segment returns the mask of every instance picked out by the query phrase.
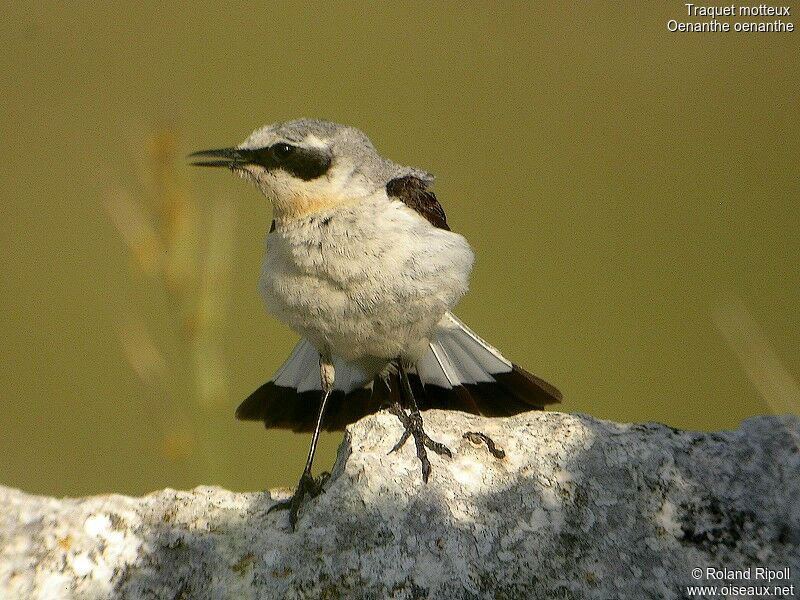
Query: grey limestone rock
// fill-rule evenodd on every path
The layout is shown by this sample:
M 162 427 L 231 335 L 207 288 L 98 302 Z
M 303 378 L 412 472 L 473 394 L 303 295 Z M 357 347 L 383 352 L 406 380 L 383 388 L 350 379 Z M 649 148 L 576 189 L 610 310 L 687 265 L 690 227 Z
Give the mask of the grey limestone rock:
M 58 500 L 0 487 L 0 599 L 78 599 L 423 598 L 689 598 L 688 585 L 726 585 L 713 577 L 728 568 L 728 583 L 740 586 L 795 586 L 800 597 L 800 420 L 796 417 L 760 417 L 749 419 L 736 431 L 713 433 L 682 432 L 659 424 L 619 425 L 579 415 L 534 412 L 503 419 L 487 419 L 455 412 L 431 411 L 424 414 L 427 432 L 453 450 L 453 459 L 430 454 L 433 470 L 429 484 L 423 484 L 412 440 L 396 453 L 386 454 L 402 433 L 398 420 L 385 412 L 371 416 L 349 427 L 324 494 L 304 505 L 296 533 L 290 531 L 286 512 L 266 512 L 285 492 L 234 493 L 206 486 L 185 492 L 166 489 L 141 498 L 110 496 Z M 465 431 L 484 431 L 507 452 L 502 460 L 460 436 Z

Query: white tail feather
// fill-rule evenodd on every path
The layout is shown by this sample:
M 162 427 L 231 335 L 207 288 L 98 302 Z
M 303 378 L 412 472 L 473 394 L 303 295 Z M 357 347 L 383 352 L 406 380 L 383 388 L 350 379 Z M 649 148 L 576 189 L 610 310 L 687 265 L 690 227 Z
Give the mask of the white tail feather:
M 447 389 L 461 385 L 495 381 L 492 375 L 512 371 L 512 363 L 503 357 L 500 352 L 479 337 L 451 313 L 446 313 L 439 323 L 434 337 L 429 344 L 429 349 L 417 363 L 416 370 L 423 384 L 434 385 Z M 319 353 L 308 340 L 301 338 L 288 359 L 277 372 L 272 380 L 276 385 L 294 388 L 299 392 L 321 389 L 319 370 Z M 335 389 L 348 393 L 369 384 L 381 368 L 373 369 L 374 364 L 359 365 L 334 357 Z
M 513 366 L 500 352 L 479 337 L 451 313 L 446 313 L 438 325 L 435 337 L 430 344 L 430 351 L 418 362 L 417 371 L 423 384 L 431 384 L 447 388 L 451 388 L 460 385 L 494 381 L 493 374 L 510 372 Z
M 296 345 L 289 357 L 285 362 L 278 370 L 271 380 L 278 386 L 298 388 L 304 377 L 308 375 L 309 365 L 318 367 L 319 355 L 309 341 L 303 338 Z
M 321 390 L 321 385 L 319 364 L 320 354 L 307 339 L 302 338 L 295 347 L 289 358 L 279 369 L 273 377 L 271 381 L 279 386 L 293 388 L 299 393 L 314 390 Z M 348 393 L 370 383 L 374 376 L 363 367 L 338 358 L 334 358 L 335 378 L 335 389 Z
M 452 388 L 451 382 L 455 376 L 445 355 L 438 343 L 431 343 L 430 348 L 417 363 L 417 373 L 423 383 L 435 385 L 445 388 Z

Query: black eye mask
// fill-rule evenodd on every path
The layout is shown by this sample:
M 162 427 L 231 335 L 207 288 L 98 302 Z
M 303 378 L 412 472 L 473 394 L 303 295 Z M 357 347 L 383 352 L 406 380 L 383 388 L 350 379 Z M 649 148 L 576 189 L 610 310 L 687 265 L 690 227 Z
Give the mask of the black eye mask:
M 268 169 L 280 168 L 295 177 L 307 181 L 317 178 L 327 173 L 332 161 L 329 151 L 323 148 L 310 148 L 295 146 L 284 143 L 279 143 L 263 149 L 253 150 L 254 156 L 249 162 L 261 165 Z
M 308 182 L 322 176 L 329 170 L 332 162 L 329 150 L 324 148 L 307 148 L 284 143 L 279 143 L 268 147 L 253 149 L 228 148 L 216 150 L 210 150 L 193 153 L 191 158 L 214 159 L 194 162 L 196 166 L 235 168 L 242 165 L 256 164 L 270 170 L 281 169 L 293 176 Z

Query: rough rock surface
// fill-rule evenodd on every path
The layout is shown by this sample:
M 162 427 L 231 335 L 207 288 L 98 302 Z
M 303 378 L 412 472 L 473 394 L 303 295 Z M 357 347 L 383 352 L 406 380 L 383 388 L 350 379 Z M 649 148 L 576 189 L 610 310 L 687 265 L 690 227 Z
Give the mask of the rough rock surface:
M 112 496 L 56 500 L 0 487 L 0 598 L 248 599 L 255 598 L 688 598 L 687 586 L 705 582 L 706 568 L 751 569 L 749 580 L 729 580 L 737 585 L 767 585 L 756 579 L 756 568 L 783 569 L 769 585 L 794 585 L 800 597 L 800 418 L 760 417 L 745 421 L 737 431 L 717 433 L 682 432 L 657 424 L 626 425 L 559 413 L 529 413 L 506 419 L 487 419 L 451 412 L 425 412 L 426 430 L 453 450 L 453 459 L 431 455 L 433 471 L 428 485 L 422 483 L 412 440 L 399 453 L 386 454 L 402 432 L 396 417 L 381 412 L 350 427 L 327 486 L 327 492 L 305 505 L 296 533 L 289 530 L 287 512 L 267 513 L 267 509 L 286 492 L 237 494 L 206 486 L 187 492 L 164 490 L 142 498 Z M 463 430 L 487 432 L 507 453 L 502 461 L 460 436 Z M 692 569 L 703 569 L 704 579 L 693 579 Z

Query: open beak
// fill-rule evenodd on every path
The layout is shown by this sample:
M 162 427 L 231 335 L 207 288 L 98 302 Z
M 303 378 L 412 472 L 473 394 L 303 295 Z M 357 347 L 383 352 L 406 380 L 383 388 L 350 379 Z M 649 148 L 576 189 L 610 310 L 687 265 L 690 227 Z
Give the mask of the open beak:
M 191 166 L 214 167 L 227 167 L 232 169 L 238 166 L 242 166 L 257 162 L 257 151 L 244 149 L 232 148 L 225 148 L 223 149 L 205 150 L 192 153 L 188 158 L 195 159 Z

